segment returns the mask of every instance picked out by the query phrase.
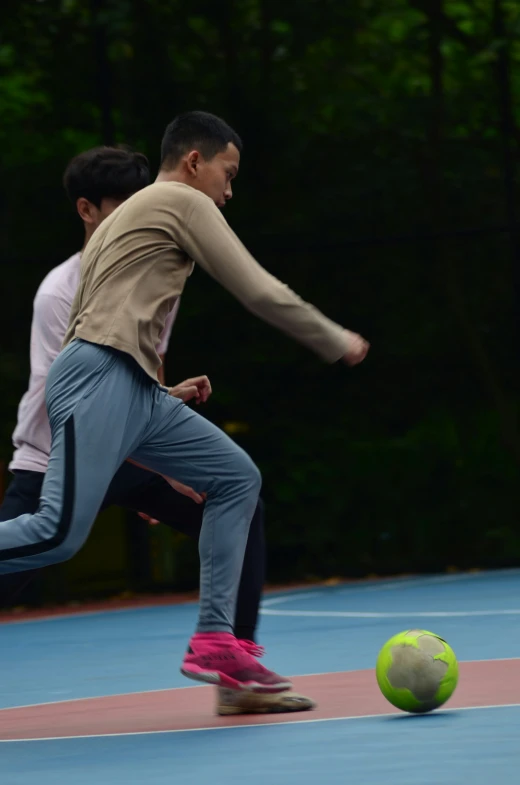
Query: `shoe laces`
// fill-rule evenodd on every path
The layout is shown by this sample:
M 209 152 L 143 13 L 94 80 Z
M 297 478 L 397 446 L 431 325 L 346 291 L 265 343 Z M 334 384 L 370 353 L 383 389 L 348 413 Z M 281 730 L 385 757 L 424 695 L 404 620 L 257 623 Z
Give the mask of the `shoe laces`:
M 252 656 L 259 658 L 263 656 L 265 652 L 264 647 L 257 644 L 253 641 L 241 639 L 238 639 L 238 642 L 241 648 L 247 653 Z

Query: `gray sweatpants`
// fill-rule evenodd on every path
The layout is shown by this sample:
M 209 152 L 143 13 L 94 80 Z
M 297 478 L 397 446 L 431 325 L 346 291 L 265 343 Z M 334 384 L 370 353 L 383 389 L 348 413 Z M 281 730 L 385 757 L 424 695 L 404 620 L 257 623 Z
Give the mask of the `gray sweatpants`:
M 112 478 L 125 459 L 129 457 L 152 470 L 166 475 L 207 494 L 199 545 L 201 570 L 200 581 L 200 607 L 198 631 L 232 631 L 236 600 L 249 528 L 258 500 L 261 483 L 260 473 L 247 454 L 214 425 L 171 396 L 149 377 L 130 356 L 110 348 L 75 340 L 64 349 L 52 365 L 47 379 L 46 398 L 52 434 L 52 447 L 38 512 L 0 523 L 0 574 L 38 568 L 69 559 L 80 549 L 86 540 Z

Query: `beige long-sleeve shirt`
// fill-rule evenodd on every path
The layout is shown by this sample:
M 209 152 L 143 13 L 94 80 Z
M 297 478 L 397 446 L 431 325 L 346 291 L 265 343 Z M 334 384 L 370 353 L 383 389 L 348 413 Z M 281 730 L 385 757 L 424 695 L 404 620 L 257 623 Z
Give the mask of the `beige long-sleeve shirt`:
M 156 348 L 167 316 L 182 291 L 195 263 L 199 265 L 242 303 L 245 308 L 308 347 L 328 362 L 336 362 L 347 352 L 346 338 L 342 328 L 300 298 L 256 262 L 229 226 L 220 211 L 209 197 L 187 185 L 175 182 L 157 182 L 136 193 L 112 213 L 93 234 L 82 255 L 80 282 L 72 308 L 69 326 L 64 342 L 64 346 L 76 337 L 98 344 L 107 345 L 127 353 L 155 380 L 161 363 Z

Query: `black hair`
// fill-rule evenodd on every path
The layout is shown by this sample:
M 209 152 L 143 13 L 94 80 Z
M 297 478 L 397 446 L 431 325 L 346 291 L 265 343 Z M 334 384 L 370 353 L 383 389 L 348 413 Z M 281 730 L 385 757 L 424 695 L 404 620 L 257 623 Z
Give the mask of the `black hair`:
M 222 119 L 212 114 L 199 111 L 192 111 L 177 116 L 166 128 L 161 145 L 161 168 L 168 169 L 174 168 L 185 153 L 196 148 L 207 161 L 211 160 L 215 155 L 226 150 L 229 143 L 233 143 L 240 153 L 242 149 L 242 141 L 236 132 Z
M 78 198 L 85 198 L 99 208 L 104 198 L 122 200 L 150 184 L 149 164 L 146 156 L 123 146 L 119 147 L 102 146 L 88 150 L 76 156 L 69 162 L 63 177 L 63 184 L 68 197 L 75 206 Z

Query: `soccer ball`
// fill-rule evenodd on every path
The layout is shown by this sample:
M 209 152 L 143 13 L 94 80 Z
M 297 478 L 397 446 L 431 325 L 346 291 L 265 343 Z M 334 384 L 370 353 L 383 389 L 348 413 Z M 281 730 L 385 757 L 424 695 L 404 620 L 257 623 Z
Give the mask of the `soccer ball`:
M 417 628 L 399 633 L 390 639 L 382 648 L 378 656 L 376 666 L 376 678 L 382 693 L 391 704 L 404 711 L 415 713 L 424 713 L 440 707 L 451 697 L 457 685 L 458 679 L 458 663 L 454 652 L 444 640 L 434 633 Z

